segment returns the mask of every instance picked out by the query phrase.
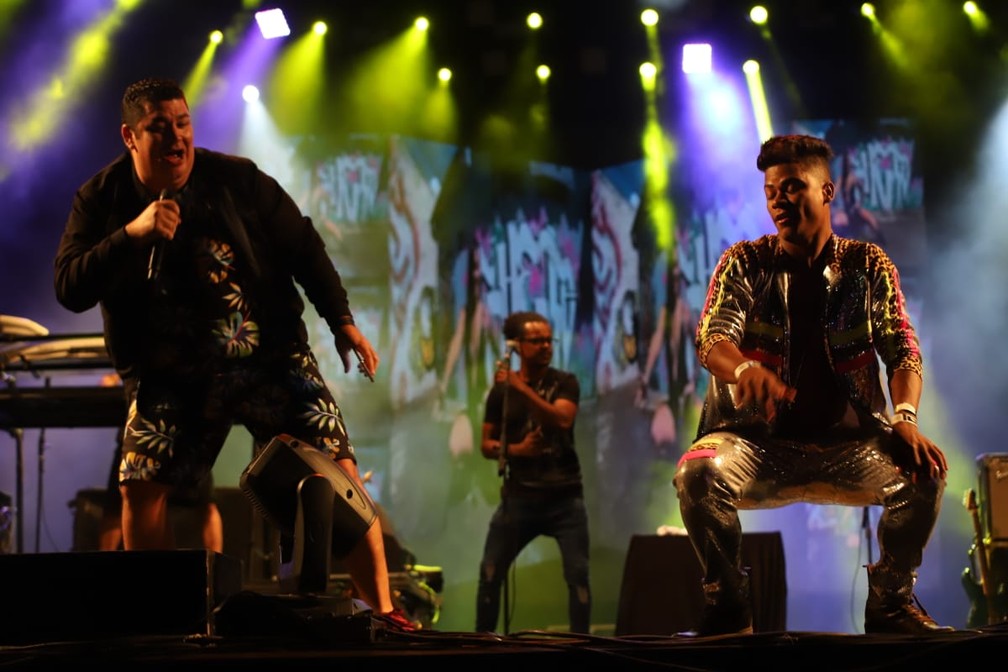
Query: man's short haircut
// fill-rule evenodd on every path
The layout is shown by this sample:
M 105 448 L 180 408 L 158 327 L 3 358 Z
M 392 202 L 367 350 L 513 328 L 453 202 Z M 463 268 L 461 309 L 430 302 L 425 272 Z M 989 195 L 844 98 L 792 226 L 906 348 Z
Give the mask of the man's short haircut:
M 757 160 L 757 168 L 764 173 L 768 168 L 782 164 L 795 163 L 807 169 L 813 169 L 817 168 L 823 170 L 826 179 L 830 179 L 830 162 L 834 155 L 831 146 L 824 140 L 813 136 L 793 134 L 776 136 L 770 138 L 762 144 Z
M 505 320 L 503 326 L 503 332 L 506 340 L 512 340 L 519 339 L 524 336 L 524 332 L 525 324 L 529 322 L 540 322 L 549 324 L 549 320 L 545 316 L 533 311 L 521 311 L 510 314 Z
M 171 79 L 157 78 L 148 78 L 137 81 L 128 86 L 124 93 L 121 104 L 121 112 L 122 122 L 131 128 L 135 128 L 135 124 L 148 112 L 148 106 L 164 101 L 179 99 L 186 100 L 184 92 L 177 82 Z

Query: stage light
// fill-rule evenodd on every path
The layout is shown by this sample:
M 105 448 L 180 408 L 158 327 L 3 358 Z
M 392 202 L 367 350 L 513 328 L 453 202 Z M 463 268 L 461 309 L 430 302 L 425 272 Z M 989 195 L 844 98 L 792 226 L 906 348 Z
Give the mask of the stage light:
M 533 30 L 536 30 L 542 27 L 543 23 L 542 16 L 536 12 L 533 12 L 528 15 L 526 22 L 529 28 Z
M 414 28 L 420 31 L 427 31 L 430 26 L 429 20 L 425 17 L 422 16 L 415 19 L 414 24 Z
M 259 101 L 260 94 L 259 89 L 255 86 L 250 84 L 245 86 L 242 91 L 242 99 L 248 103 Z
M 255 13 L 255 19 L 259 27 L 261 35 L 265 39 L 271 39 L 288 36 L 291 32 L 289 26 L 282 10 L 278 9 L 263 10 Z
M 197 61 L 186 78 L 183 88 L 186 93 L 190 107 L 194 108 L 202 101 L 217 49 L 224 39 L 224 33 L 220 30 L 213 30 L 208 37 L 208 42 Z
M 989 28 L 989 20 L 987 16 L 981 9 L 977 3 L 970 0 L 963 4 L 963 10 L 974 29 L 980 32 L 986 32 Z
M 768 19 L 768 11 L 763 5 L 757 5 L 752 7 L 749 13 L 750 20 L 755 24 L 760 26 L 765 25 Z
M 710 73 L 712 69 L 712 48 L 710 44 L 686 44 L 683 46 L 682 59 L 682 72 L 689 74 L 697 74 Z
M 551 69 L 547 65 L 543 64 L 536 67 L 536 75 L 540 82 L 545 82 L 550 77 L 551 73 Z
M 657 11 L 653 9 L 644 9 L 641 14 L 640 19 L 643 25 L 648 26 L 656 26 L 659 20 L 659 15 Z
M 328 30 L 327 24 L 323 21 L 316 21 L 313 25 L 312 30 L 314 34 L 319 35 L 325 35 Z
M 865 2 L 861 6 L 861 14 L 867 18 L 873 18 L 875 15 L 875 9 L 874 4 Z
M 452 77 L 452 72 L 448 67 L 443 67 L 438 70 L 438 80 L 443 83 L 446 83 L 450 81 Z
M 761 143 L 773 135 L 772 123 L 761 77 L 759 63 L 754 60 L 747 60 L 742 67 L 748 89 L 758 136 Z
M 112 40 L 116 32 L 126 23 L 129 13 L 136 8 L 136 4 L 119 2 L 93 19 L 91 23 L 81 28 L 79 33 L 72 35 L 65 56 L 65 62 L 55 71 L 47 75 L 35 91 L 19 91 L 18 110 L 9 122 L 10 128 L 4 128 L 5 135 L 4 150 L 10 144 L 12 150 L 19 151 L 30 149 L 51 138 L 61 130 L 60 125 L 66 114 L 73 109 L 73 103 L 86 94 L 103 69 L 109 66 Z M 4 9 L 0 13 L 6 16 L 10 3 L 3 3 Z M 0 181 L 6 174 L 0 166 Z M 32 62 L 31 68 L 41 67 L 38 63 Z M 6 23 L 2 23 L 4 30 L 8 27 Z
M 641 85 L 645 92 L 652 93 L 656 90 L 658 68 L 652 62 L 644 62 L 638 68 L 641 80 Z

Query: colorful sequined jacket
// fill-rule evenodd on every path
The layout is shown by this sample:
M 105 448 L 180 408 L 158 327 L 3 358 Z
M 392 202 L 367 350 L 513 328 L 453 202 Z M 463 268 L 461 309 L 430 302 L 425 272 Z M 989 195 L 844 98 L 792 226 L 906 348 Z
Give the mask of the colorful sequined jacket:
M 862 426 L 867 424 L 886 425 L 886 399 L 880 375 L 880 359 L 889 377 L 897 369 L 910 369 L 922 375 L 922 360 L 917 335 L 908 315 L 897 268 L 879 245 L 832 235 L 823 251 L 826 256 L 822 282 L 826 294 L 822 316 L 829 362 Z M 712 347 L 720 341 L 731 341 L 748 357 L 773 370 L 790 385 L 788 291 L 791 279 L 782 262 L 784 253 L 775 235 L 767 235 L 755 240 L 738 242 L 724 251 L 712 276 L 696 333 L 697 352 L 701 363 L 706 368 Z M 732 399 L 733 385 L 712 377 L 698 428 L 697 438 L 715 430 L 757 425 L 759 421 L 756 405 L 736 409 Z

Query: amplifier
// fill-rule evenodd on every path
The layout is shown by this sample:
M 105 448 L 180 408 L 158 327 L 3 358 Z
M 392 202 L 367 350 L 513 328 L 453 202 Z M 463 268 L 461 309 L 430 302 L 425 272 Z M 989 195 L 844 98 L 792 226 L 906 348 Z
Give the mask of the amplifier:
M 0 555 L 0 575 L 6 577 L 0 621 L 0 644 L 20 644 L 161 635 L 216 635 L 215 610 L 225 599 L 241 591 L 241 565 L 237 559 L 208 551 L 175 550 L 171 551 L 104 551 Z
M 979 487 L 979 505 L 983 530 L 989 541 L 996 544 L 1008 542 L 1008 453 L 988 453 L 977 456 Z

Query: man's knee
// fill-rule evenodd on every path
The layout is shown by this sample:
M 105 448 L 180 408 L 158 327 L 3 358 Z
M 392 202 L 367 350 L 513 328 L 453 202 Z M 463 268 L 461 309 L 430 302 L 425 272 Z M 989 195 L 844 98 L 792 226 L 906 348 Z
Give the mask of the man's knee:
M 697 489 L 706 490 L 711 482 L 716 479 L 718 470 L 716 458 L 723 439 L 702 440 L 694 445 L 680 458 L 674 480 L 674 484 L 678 493 L 696 493 Z
M 167 485 L 149 481 L 129 480 L 120 485 L 120 490 L 124 505 L 134 509 L 141 507 L 148 507 L 166 504 L 171 487 Z

